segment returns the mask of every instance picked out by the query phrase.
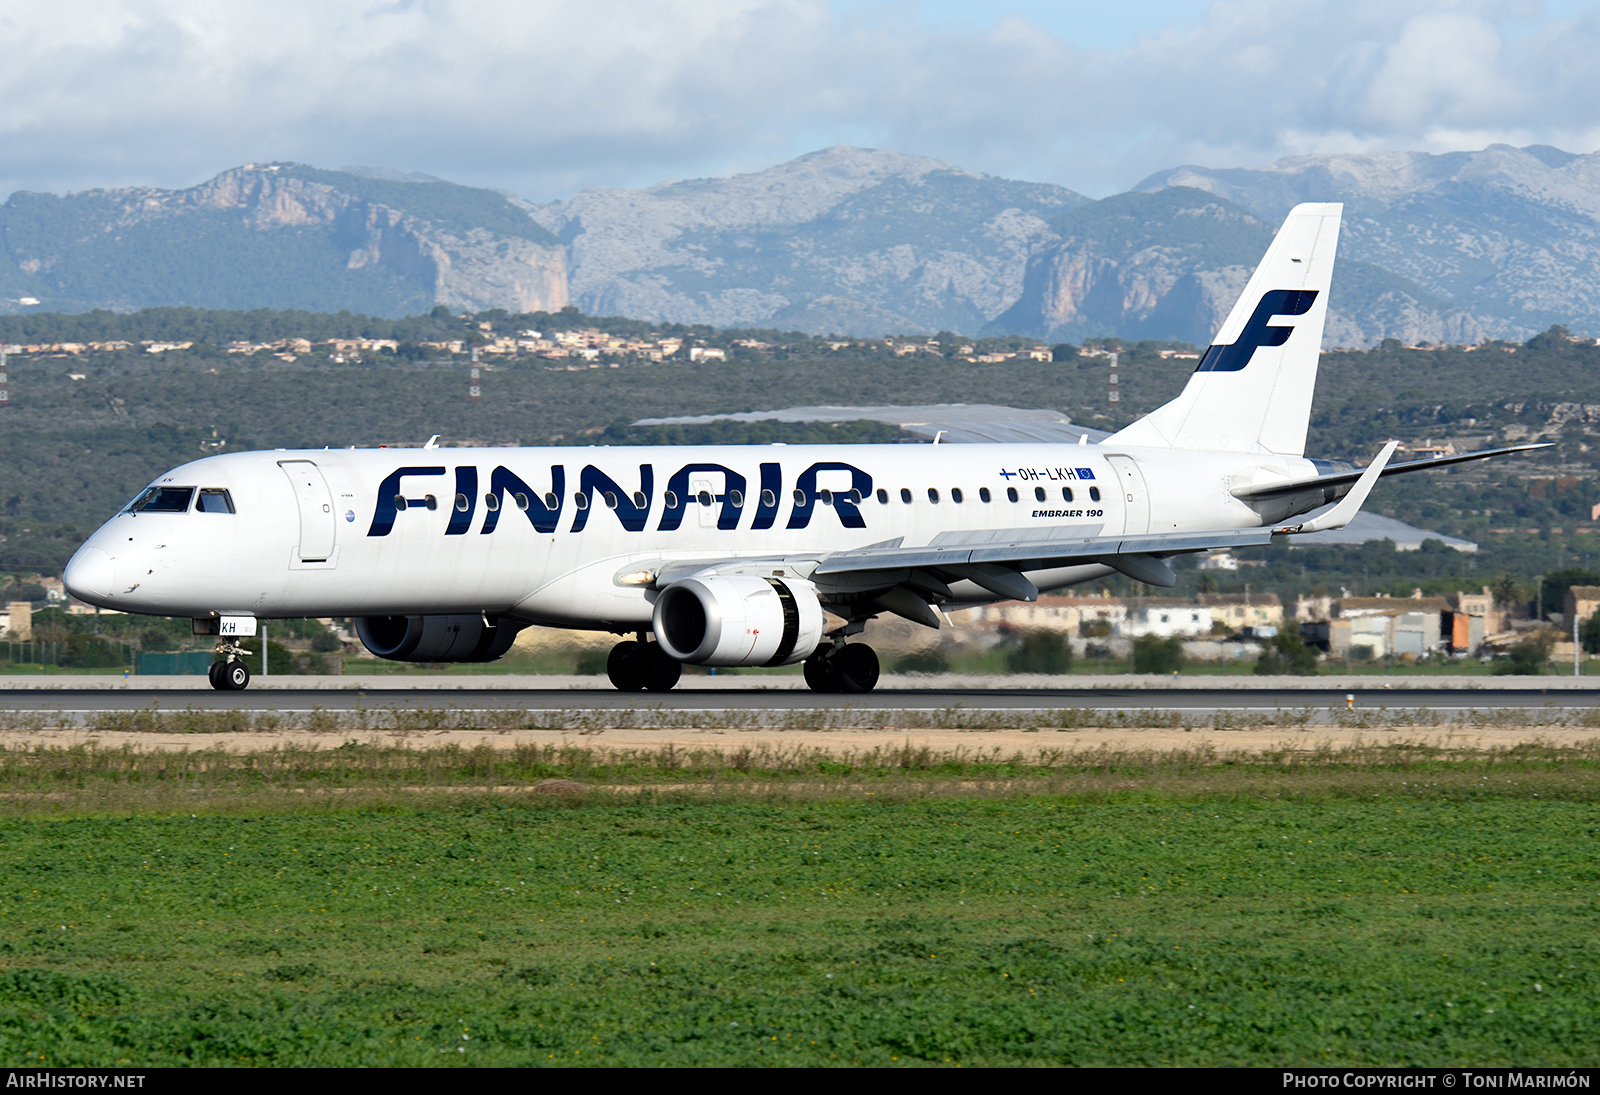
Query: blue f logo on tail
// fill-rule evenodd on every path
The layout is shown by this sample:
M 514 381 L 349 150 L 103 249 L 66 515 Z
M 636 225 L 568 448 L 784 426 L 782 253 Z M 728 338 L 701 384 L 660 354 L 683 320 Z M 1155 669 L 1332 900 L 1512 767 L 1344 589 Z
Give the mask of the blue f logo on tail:
M 1267 321 L 1276 316 L 1299 316 L 1309 311 L 1318 295 L 1318 290 L 1272 290 L 1264 293 L 1236 342 L 1230 345 L 1211 345 L 1195 371 L 1231 372 L 1245 369 L 1257 348 L 1283 346 L 1294 331 L 1294 326 L 1271 326 Z

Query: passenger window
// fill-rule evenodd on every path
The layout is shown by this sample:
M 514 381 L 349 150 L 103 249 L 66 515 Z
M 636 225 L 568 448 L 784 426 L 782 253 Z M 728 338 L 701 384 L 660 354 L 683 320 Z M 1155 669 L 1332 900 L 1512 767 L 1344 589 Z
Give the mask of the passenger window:
M 641 510 L 646 508 L 648 500 L 643 492 L 635 492 L 632 497 L 635 508 Z
M 831 506 L 833 503 L 833 491 L 826 489 L 822 489 L 818 495 L 824 506 Z
M 911 490 L 907 488 L 900 488 L 900 495 L 901 499 L 904 504 L 911 504 L 913 497 Z
M 1046 500 L 1046 490 L 1042 487 L 1036 487 L 1034 492 L 1036 501 L 1042 502 Z
M 558 509 L 559 505 L 559 500 L 555 494 L 547 492 L 544 497 L 545 506 L 547 510 L 554 511 Z M 520 496 L 519 507 L 525 510 L 529 507 L 525 496 Z
M 152 487 L 143 492 L 129 507 L 129 512 L 138 513 L 182 513 L 188 510 L 195 491 L 194 487 Z
M 1101 494 L 1098 486 L 1090 488 L 1090 496 L 1092 500 L 1097 502 L 1101 500 Z
M 888 504 L 889 498 L 887 490 L 879 487 L 876 492 L 877 501 L 881 504 Z
M 513 495 L 513 499 L 518 509 L 525 511 L 529 508 L 529 499 L 527 495 L 519 492 Z
M 928 488 L 927 494 L 930 502 L 936 504 L 940 501 L 938 489 L 934 488 Z
M 775 493 L 769 489 L 764 489 L 761 493 L 760 498 L 760 502 L 763 507 L 771 508 L 776 506 L 777 502 Z
M 220 513 L 232 514 L 236 512 L 228 490 L 221 488 L 200 488 L 197 507 L 197 512 Z
M 454 502 L 454 507 L 457 512 L 467 512 L 471 504 L 467 495 L 463 493 L 457 493 Z
M 613 492 L 607 491 L 602 495 L 605 505 L 609 508 L 615 510 L 618 506 L 618 496 Z
M 678 508 L 679 502 L 676 493 L 670 490 L 664 493 L 664 505 L 669 510 Z
M 428 493 L 425 497 L 426 508 L 431 511 L 437 510 L 438 505 L 438 501 L 436 496 Z
M 586 492 L 579 492 L 574 495 L 574 505 L 579 510 L 586 510 L 589 504 L 589 500 Z
M 394 508 L 398 511 L 405 511 L 408 507 L 408 503 L 404 496 L 398 494 L 393 497 Z
M 848 493 L 847 497 L 850 502 L 854 504 L 859 504 L 862 500 L 862 496 L 859 490 L 853 489 Z
M 958 504 L 962 503 L 964 499 L 962 490 L 959 488 L 952 488 L 951 493 L 951 498 L 954 503 Z
M 744 497 L 741 491 L 733 490 L 728 493 L 727 497 L 730 504 L 733 508 L 738 509 L 742 508 L 744 504 Z
M 988 487 L 982 487 L 979 492 L 980 500 L 985 503 L 990 503 L 992 500 L 992 496 Z
M 1068 487 L 1062 487 L 1062 497 L 1065 502 L 1072 502 L 1074 499 L 1072 490 Z
M 489 493 L 484 496 L 484 502 L 486 510 L 493 512 L 497 511 L 500 504 L 499 494 Z
M 1017 489 L 1013 487 L 1007 487 L 1007 496 L 1009 501 L 1014 503 L 1019 501 L 1019 495 Z
M 793 498 L 795 506 L 806 506 L 806 496 L 804 492 L 798 489 L 793 490 Z

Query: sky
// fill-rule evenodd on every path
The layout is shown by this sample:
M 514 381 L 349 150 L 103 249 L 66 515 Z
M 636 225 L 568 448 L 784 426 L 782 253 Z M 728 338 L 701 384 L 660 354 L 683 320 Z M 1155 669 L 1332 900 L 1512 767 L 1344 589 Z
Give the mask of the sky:
M 244 162 L 391 166 L 550 202 L 590 186 L 622 187 L 756 170 L 831 144 L 854 144 L 934 157 L 973 171 L 1063 185 L 1095 197 L 1123 191 L 1153 172 L 1176 166 L 1260 167 L 1284 156 L 1325 152 L 1450 151 L 1542 142 L 1585 154 L 1600 149 L 1600 2 L 1513 0 L 1147 0 L 1137 5 L 1055 0 L 298 0 L 6 0 L 0 17 L 0 193 L 134 186 L 187 187 Z

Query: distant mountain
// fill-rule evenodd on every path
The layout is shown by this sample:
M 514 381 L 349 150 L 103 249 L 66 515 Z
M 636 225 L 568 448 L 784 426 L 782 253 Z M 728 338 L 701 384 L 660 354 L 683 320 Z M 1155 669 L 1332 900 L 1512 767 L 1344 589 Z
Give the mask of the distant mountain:
M 593 188 L 545 206 L 392 168 L 350 167 L 336 172 L 295 164 L 246 165 L 189 190 L 104 190 L 58 196 L 17 192 L 0 209 L 0 311 L 190 305 L 219 308 L 297 308 L 414 315 L 441 303 L 453 309 L 554 310 L 572 303 L 585 312 L 663 321 L 869 335 L 918 332 L 1013 333 L 1066 342 L 1097 335 L 1208 342 L 1289 207 L 1302 200 L 1343 200 L 1346 212 L 1327 335 L 1329 345 L 1520 338 L 1559 322 L 1578 332 L 1600 333 L 1600 155 L 1578 156 L 1543 146 L 1464 153 L 1294 157 L 1257 171 L 1181 167 L 1150 177 L 1131 192 L 1095 202 L 1062 187 L 995 178 L 922 157 L 840 146 L 746 175 L 665 183 L 639 190 Z
M 1223 321 L 1270 242 L 1279 219 L 1259 219 L 1233 203 L 1200 189 L 1174 187 L 1150 193 L 1127 193 L 1081 207 L 1051 220 L 1054 237 L 1038 246 L 1016 303 L 986 326 L 989 333 L 1027 333 L 1061 341 L 1113 334 L 1126 338 L 1207 342 Z M 1342 252 L 1335 276 L 1326 335 L 1328 345 L 1363 346 L 1398 333 L 1408 341 L 1477 341 L 1484 329 L 1475 317 L 1426 290 L 1377 266 L 1352 260 Z
M 1458 310 L 1455 320 L 1444 320 L 1434 341 L 1485 335 L 1520 338 L 1558 322 L 1600 334 L 1600 154 L 1576 155 L 1543 145 L 1520 149 L 1495 144 L 1482 151 L 1444 154 L 1396 153 L 1291 157 L 1259 170 L 1182 167 L 1152 175 L 1134 189 L 1142 193 L 1182 186 L 1210 192 L 1275 225 L 1292 205 L 1302 201 L 1341 201 L 1346 203 L 1340 257 L 1367 262 L 1402 278 Z M 1428 324 L 1418 315 L 1420 337 Z M 1391 314 L 1387 323 L 1406 322 Z
M 1017 298 L 1033 247 L 1049 234 L 1048 219 L 1090 200 L 1065 188 L 973 174 L 934 159 L 840 146 L 813 153 L 761 172 L 727 178 L 665 183 L 643 190 L 589 189 L 564 202 L 537 208 L 532 215 L 569 246 L 572 301 L 588 314 L 620 314 L 649 319 L 874 335 L 894 331 L 976 331 Z
M 54 311 L 101 307 L 122 310 L 164 305 L 243 309 L 260 308 L 346 309 L 382 315 L 415 314 L 442 303 L 454 308 L 511 307 L 521 311 L 558 308 L 568 303 L 565 254 L 556 238 L 528 217 L 525 207 L 496 192 L 443 182 L 423 182 L 288 164 L 245 165 L 188 190 L 98 190 L 59 196 L 19 191 L 0 208 L 0 310 L 18 311 L 25 296 Z

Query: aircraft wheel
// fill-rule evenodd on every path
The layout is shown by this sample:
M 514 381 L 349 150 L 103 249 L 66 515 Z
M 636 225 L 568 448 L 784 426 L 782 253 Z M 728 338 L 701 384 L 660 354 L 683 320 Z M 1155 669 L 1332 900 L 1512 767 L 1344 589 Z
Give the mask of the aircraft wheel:
M 679 681 L 682 671 L 682 664 L 665 653 L 658 643 L 651 642 L 641 647 L 634 653 L 635 662 L 642 667 L 643 688 L 653 692 L 663 692 L 671 690 Z
M 218 690 L 223 690 L 227 687 L 223 680 L 222 675 L 223 668 L 226 663 L 220 662 L 215 662 L 208 668 L 208 678 L 212 688 Z
M 641 656 L 641 644 L 633 640 L 624 640 L 614 646 L 607 658 L 607 675 L 614 687 L 621 691 L 643 691 L 646 687 L 646 676 L 644 672 L 644 660 Z
M 803 674 L 809 688 L 813 691 L 821 693 L 835 693 L 841 691 L 842 685 L 837 659 L 828 657 L 821 653 L 816 653 L 805 660 L 803 667 Z
M 870 646 L 858 643 L 845 646 L 834 658 L 841 691 L 848 693 L 864 693 L 872 691 L 878 681 L 880 674 L 879 658 Z
M 246 689 L 251 679 L 251 675 L 247 667 L 240 661 L 229 661 L 224 664 L 224 669 L 219 675 L 225 690 L 240 691 Z

